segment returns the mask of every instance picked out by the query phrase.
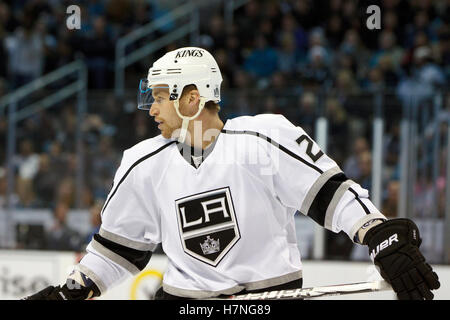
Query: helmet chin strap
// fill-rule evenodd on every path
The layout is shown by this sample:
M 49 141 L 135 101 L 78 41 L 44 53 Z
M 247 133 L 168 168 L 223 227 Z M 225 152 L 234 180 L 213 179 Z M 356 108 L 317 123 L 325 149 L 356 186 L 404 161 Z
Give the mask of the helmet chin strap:
M 174 106 L 177 114 L 182 120 L 182 124 L 180 133 L 178 138 L 178 142 L 183 143 L 185 142 L 188 127 L 189 121 L 194 119 L 197 118 L 203 109 L 206 102 L 206 100 L 204 97 L 200 97 L 199 105 L 198 107 L 198 111 L 194 115 L 190 117 L 184 116 L 180 113 L 179 108 L 179 99 L 175 100 L 174 101 Z

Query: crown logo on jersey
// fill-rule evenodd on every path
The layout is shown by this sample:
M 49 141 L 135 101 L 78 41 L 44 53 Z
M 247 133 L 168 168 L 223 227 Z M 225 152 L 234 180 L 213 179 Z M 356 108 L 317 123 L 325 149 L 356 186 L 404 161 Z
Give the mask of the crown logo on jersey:
M 207 236 L 207 238 L 202 245 L 200 242 L 200 245 L 204 255 L 205 254 L 206 255 L 215 253 L 220 251 L 220 239 L 215 240 Z

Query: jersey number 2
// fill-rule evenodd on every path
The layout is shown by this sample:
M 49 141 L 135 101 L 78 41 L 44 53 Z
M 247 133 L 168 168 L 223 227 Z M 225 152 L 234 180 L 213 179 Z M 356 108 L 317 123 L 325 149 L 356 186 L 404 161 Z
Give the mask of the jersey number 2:
M 306 154 L 315 162 L 319 159 L 325 154 L 320 150 L 315 154 L 312 153 L 313 141 L 307 135 L 303 134 L 303 135 L 299 137 L 296 141 L 299 145 L 305 140 L 307 141 L 307 147 Z

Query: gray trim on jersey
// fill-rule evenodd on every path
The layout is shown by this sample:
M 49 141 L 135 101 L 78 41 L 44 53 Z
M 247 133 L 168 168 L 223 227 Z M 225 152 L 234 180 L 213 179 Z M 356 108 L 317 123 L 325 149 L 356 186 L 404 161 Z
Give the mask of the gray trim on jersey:
M 328 170 L 321 174 L 319 178 L 317 179 L 309 190 L 302 204 L 300 211 L 302 214 L 307 215 L 312 203 L 321 189 L 330 178 L 336 174 L 341 173 L 342 173 L 342 170 L 337 166 Z
M 103 294 L 107 291 L 107 287 L 106 286 L 103 282 L 94 272 L 84 265 L 80 264 L 79 263 L 76 267 L 80 272 L 84 274 L 92 280 L 98 288 L 101 294 Z
M 366 223 L 371 220 L 378 219 L 387 220 L 387 219 L 383 214 L 376 212 L 377 213 L 372 213 L 365 216 L 356 222 L 349 232 L 349 236 L 351 240 L 355 243 L 354 240 L 356 234 L 361 227 Z
M 151 243 L 145 243 L 132 240 L 108 231 L 102 228 L 100 228 L 99 233 L 100 236 L 106 239 L 121 245 L 134 249 L 142 251 L 153 251 L 157 248 L 157 244 Z
M 245 288 L 248 290 L 257 290 L 266 288 L 283 284 L 284 283 L 290 282 L 302 278 L 302 270 L 299 270 L 285 275 L 273 278 L 257 281 L 244 284 Z
M 351 180 L 347 180 L 340 185 L 334 194 L 332 199 L 330 203 L 327 208 L 325 217 L 324 226 L 327 230 L 332 230 L 332 224 L 337 205 L 345 193 L 350 187 L 353 184 L 355 184 L 355 182 Z
M 94 239 L 91 242 L 92 247 L 97 251 L 104 256 L 108 258 L 115 263 L 116 263 L 121 266 L 132 274 L 135 275 L 139 273 L 140 271 L 136 266 L 124 258 L 110 250 Z
M 217 291 L 191 290 L 187 289 L 183 289 L 171 286 L 163 282 L 163 290 L 169 294 L 181 297 L 190 298 L 202 299 L 219 296 L 220 294 L 226 295 L 231 295 L 239 292 L 245 289 L 248 290 L 257 290 L 267 288 L 297 280 L 302 278 L 302 269 L 288 274 L 273 278 L 257 281 L 239 285 L 229 288 Z

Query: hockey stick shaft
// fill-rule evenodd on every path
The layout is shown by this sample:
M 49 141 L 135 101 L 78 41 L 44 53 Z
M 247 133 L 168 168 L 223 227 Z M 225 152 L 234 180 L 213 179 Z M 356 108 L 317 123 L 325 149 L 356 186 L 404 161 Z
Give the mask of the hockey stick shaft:
M 316 298 L 317 297 L 331 296 L 351 294 L 382 291 L 392 290 L 391 286 L 384 280 L 367 282 L 317 287 L 292 289 L 288 290 L 281 290 L 269 291 L 258 293 L 250 293 L 231 296 L 222 299 L 243 300 L 283 300 Z

